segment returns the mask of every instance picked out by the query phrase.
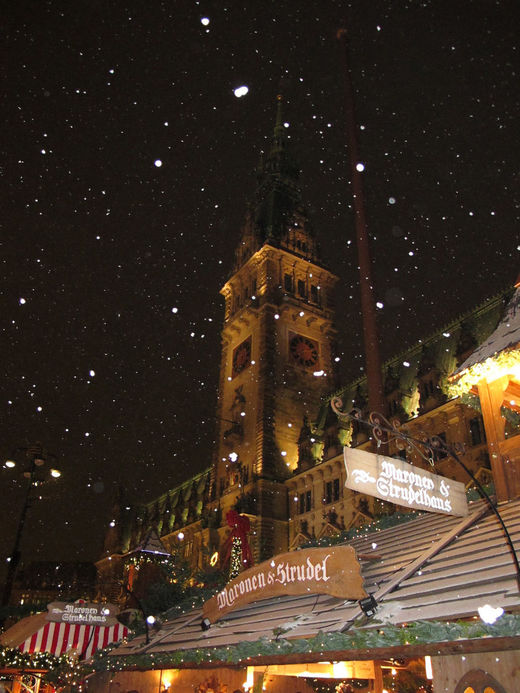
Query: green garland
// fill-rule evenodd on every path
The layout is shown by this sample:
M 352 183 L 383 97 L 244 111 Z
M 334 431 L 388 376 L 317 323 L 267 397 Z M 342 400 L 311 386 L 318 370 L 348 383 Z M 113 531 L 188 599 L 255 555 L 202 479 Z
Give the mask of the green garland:
M 170 652 L 149 653 L 121 656 L 109 655 L 109 650 L 98 651 L 89 665 L 85 665 L 84 673 L 128 670 L 129 669 L 175 668 L 181 665 L 213 662 L 217 665 L 222 663 L 247 665 L 248 659 L 265 656 L 304 654 L 318 652 L 323 653 L 346 650 L 383 648 L 395 646 L 424 644 L 489 637 L 520 636 L 520 615 L 504 615 L 493 625 L 477 621 L 442 622 L 436 621 L 417 621 L 404 626 L 382 625 L 373 629 L 356 628 L 348 632 L 319 633 L 312 638 L 291 640 L 262 638 L 253 642 L 244 642 L 231 646 L 216 648 L 200 648 Z
M 231 554 L 230 561 L 230 570 L 229 579 L 231 580 L 238 576 L 241 571 L 242 567 L 242 542 L 241 538 L 234 536 L 232 542 Z
M 480 401 L 480 398 L 476 395 L 469 392 L 465 392 L 459 396 L 459 401 L 465 405 L 473 409 L 479 413 L 482 413 Z
M 424 513 L 418 511 L 413 511 L 404 513 L 398 512 L 391 515 L 384 515 L 368 524 L 343 531 L 331 536 L 325 536 L 318 539 L 312 539 L 298 547 L 304 549 L 318 547 L 326 547 L 331 546 L 368 535 L 400 524 L 403 524 L 418 517 Z
M 520 428 L 520 414 L 514 410 L 502 405 L 500 410 L 501 416 L 514 428 Z M 482 414 L 481 404 L 478 396 L 471 393 L 465 393 L 460 396 L 460 401 L 464 404 L 472 408 L 476 411 Z
M 124 569 L 128 571 L 131 565 L 138 571 L 142 565 L 146 563 L 153 564 L 170 568 L 173 564 L 173 558 L 170 556 L 166 556 L 163 554 L 146 554 L 140 553 L 131 556 L 125 559 Z
M 56 656 L 46 652 L 36 652 L 30 653 L 22 652 L 17 648 L 0 647 L 0 666 L 5 668 L 28 669 L 52 669 L 57 668 L 67 663 L 68 659 L 66 656 Z
M 58 656 L 45 652 L 38 652 L 26 653 L 14 648 L 0 647 L 0 667 L 6 670 L 10 669 L 27 674 L 37 671 L 43 672 L 41 677 L 44 681 L 54 684 L 78 686 L 84 677 L 84 665 L 72 659 L 65 654 Z

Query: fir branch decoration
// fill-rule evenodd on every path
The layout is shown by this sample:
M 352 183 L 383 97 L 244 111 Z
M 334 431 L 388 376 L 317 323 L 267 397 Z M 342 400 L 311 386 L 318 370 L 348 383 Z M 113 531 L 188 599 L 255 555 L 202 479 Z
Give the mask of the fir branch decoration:
M 146 653 L 123 656 L 109 655 L 107 650 L 97 652 L 92 661 L 82 666 L 84 675 L 95 672 L 118 671 L 133 669 L 155 669 L 163 667 L 174 668 L 182 665 L 209 662 L 246 665 L 250 658 L 263 656 L 267 657 L 283 654 L 301 654 L 313 652 L 328 652 L 344 650 L 378 648 L 404 645 L 424 644 L 489 637 L 520 636 L 520 614 L 503 615 L 497 622 L 491 625 L 478 621 L 441 622 L 437 621 L 418 621 L 402 626 L 380 624 L 377 628 L 357 628 L 347 632 L 319 633 L 312 638 L 291 640 L 262 638 L 254 642 L 244 642 L 231 646 L 215 648 L 201 648 L 168 652 Z
M 64 656 L 59 657 L 46 652 L 41 652 L 25 653 L 16 648 L 0 647 L 0 667 L 6 668 L 35 669 L 51 669 L 59 667 L 67 662 L 68 658 Z
M 303 549 L 319 547 L 326 547 L 344 543 L 350 540 L 366 536 L 379 531 L 398 525 L 403 524 L 418 517 L 424 513 L 418 511 L 406 512 L 408 513 L 396 512 L 390 515 L 384 515 L 373 521 L 360 527 L 356 527 L 343 531 L 331 536 L 325 536 L 318 539 L 313 539 L 300 546 L 298 550 Z

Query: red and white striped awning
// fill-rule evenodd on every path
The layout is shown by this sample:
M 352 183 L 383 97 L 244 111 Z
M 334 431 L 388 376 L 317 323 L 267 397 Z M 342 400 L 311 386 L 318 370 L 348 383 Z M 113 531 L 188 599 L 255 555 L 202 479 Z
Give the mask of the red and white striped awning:
M 94 626 L 53 622 L 46 622 L 43 626 L 23 641 L 18 647 L 22 652 L 48 652 L 58 656 L 65 653 L 76 653 L 80 659 L 89 659 L 97 650 L 105 648 L 110 644 L 121 640 L 130 632 L 122 623 L 111 626 Z

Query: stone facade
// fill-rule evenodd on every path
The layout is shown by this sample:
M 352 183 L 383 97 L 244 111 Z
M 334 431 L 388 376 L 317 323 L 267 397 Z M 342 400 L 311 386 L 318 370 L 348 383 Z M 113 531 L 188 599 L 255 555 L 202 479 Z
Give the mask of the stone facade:
M 334 357 L 335 339 L 333 291 L 337 278 L 323 265 L 315 235 L 302 205 L 297 180 L 297 171 L 288 154 L 280 103 L 270 152 L 260 168 L 257 195 L 246 216 L 232 274 L 221 290 L 225 303 L 217 416 L 217 443 L 206 469 L 141 508 L 126 509 L 121 501 L 114 508 L 115 525 L 106 536 L 104 555 L 97 564 L 102 594 L 114 601 L 126 556 L 136 548 L 153 527 L 168 552 L 180 547 L 194 572 L 208 567 L 211 556 L 218 566 L 229 531 L 225 515 L 233 509 L 248 516 L 251 526 L 249 538 L 255 563 L 319 537 L 370 522 L 393 509 L 344 488 L 343 445 L 370 447 L 369 431 L 356 421 L 352 426 L 339 423 L 329 404 L 333 396 L 340 396 L 346 409 L 355 408 L 368 417 L 366 382 L 361 378 L 331 396 L 337 386 Z M 464 444 L 463 461 L 483 484 L 492 481 L 484 429 L 476 397 L 455 398 L 450 395 L 448 376 L 496 328 L 510 294 L 506 291 L 383 365 L 387 417 L 399 421 L 410 434 L 419 437 L 439 436 L 447 442 Z M 425 461 L 415 450 L 403 451 L 390 443 L 384 454 L 401 456 L 417 466 L 434 466 L 437 473 L 468 483 L 465 472 L 448 456 Z

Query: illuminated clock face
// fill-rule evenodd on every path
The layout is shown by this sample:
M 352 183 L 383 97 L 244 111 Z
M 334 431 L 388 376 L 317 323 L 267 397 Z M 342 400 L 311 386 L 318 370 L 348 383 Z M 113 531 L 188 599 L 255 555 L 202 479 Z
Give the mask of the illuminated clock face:
M 309 368 L 314 366 L 317 364 L 319 355 L 317 343 L 310 339 L 301 335 L 294 335 L 290 337 L 289 346 L 290 354 L 294 361 L 300 365 Z
M 233 353 L 232 370 L 232 377 L 236 376 L 244 370 L 251 362 L 251 339 L 250 337 L 236 347 Z

